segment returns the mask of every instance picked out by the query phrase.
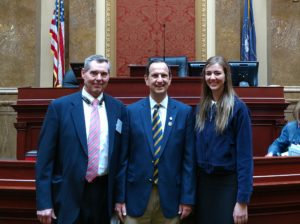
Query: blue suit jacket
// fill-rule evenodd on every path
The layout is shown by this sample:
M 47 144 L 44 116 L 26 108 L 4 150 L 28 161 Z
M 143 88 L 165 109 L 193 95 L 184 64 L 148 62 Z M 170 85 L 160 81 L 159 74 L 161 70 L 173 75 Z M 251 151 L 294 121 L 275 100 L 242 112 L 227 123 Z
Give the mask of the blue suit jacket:
M 79 213 L 82 194 L 84 190 L 86 169 L 87 171 L 88 155 L 86 132 L 82 96 L 81 90 L 79 92 L 54 100 L 50 103 L 48 109 L 42 128 L 39 141 L 38 157 L 36 167 L 36 183 L 37 209 L 42 210 L 48 208 L 54 208 L 56 216 L 58 217 L 58 223 L 73 223 Z M 121 145 L 121 135 L 116 129 L 117 120 L 123 121 L 126 116 L 125 106 L 119 101 L 108 95 L 104 94 L 104 99 L 107 112 L 109 131 L 109 174 L 108 172 L 109 186 L 108 205 L 110 214 L 112 212 L 114 203 L 113 198 L 115 176 L 117 171 L 119 150 Z
M 166 121 L 163 137 L 159 165 L 158 163 L 159 182 L 158 186 L 161 206 L 164 216 L 168 218 L 175 217 L 178 212 L 179 204 L 188 204 L 193 205 L 195 200 L 195 178 L 194 143 L 194 121 L 192 108 L 169 97 L 167 112 Z M 127 207 L 127 214 L 136 217 L 143 215 L 147 206 L 153 185 L 154 158 L 154 154 L 150 105 L 149 98 L 145 98 L 127 107 L 128 117 L 128 127 L 126 127 L 127 141 L 121 155 L 121 170 L 118 176 L 117 202 L 125 202 Z

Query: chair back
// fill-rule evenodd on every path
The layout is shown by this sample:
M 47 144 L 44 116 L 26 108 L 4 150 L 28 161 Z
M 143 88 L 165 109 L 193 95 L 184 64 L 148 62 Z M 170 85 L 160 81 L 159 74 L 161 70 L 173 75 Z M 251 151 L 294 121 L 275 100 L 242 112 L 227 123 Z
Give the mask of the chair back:
M 72 69 L 69 69 L 65 74 L 63 80 L 62 87 L 71 88 L 75 88 L 79 87 L 78 81 L 77 80 L 75 74 Z
M 164 57 L 152 57 L 148 58 L 149 63 L 150 61 L 159 59 L 160 60 L 164 60 L 165 58 L 165 62 L 169 65 L 177 65 L 179 66 L 178 71 L 178 76 L 181 77 L 186 77 L 187 75 L 187 64 L 188 60 L 186 56 L 168 56 Z

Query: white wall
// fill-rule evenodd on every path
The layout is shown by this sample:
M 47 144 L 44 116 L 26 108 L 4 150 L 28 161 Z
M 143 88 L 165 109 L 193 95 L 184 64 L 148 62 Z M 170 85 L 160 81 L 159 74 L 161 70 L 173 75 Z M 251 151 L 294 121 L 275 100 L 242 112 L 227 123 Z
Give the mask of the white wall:
M 105 21 L 105 14 L 106 16 L 105 10 L 106 6 L 105 3 L 106 1 L 101 0 L 97 0 L 96 3 L 96 54 L 100 54 L 105 56 Z
M 55 4 L 55 0 L 49 0 L 45 1 L 41 1 L 41 14 L 40 35 L 40 48 L 39 52 L 40 66 L 39 70 L 40 74 L 40 79 L 39 83 L 40 87 L 52 87 L 53 85 L 53 55 L 50 49 L 50 42 L 51 38 L 49 33 L 51 20 Z
M 208 1 L 207 2 L 207 58 L 208 58 L 215 55 L 216 53 L 216 41 L 215 34 L 216 36 L 215 27 L 216 27 L 215 22 L 215 0 L 210 0 Z
M 256 41 L 257 59 L 259 62 L 259 71 L 258 82 L 259 86 L 264 86 L 268 84 L 268 63 L 269 65 L 268 56 L 268 26 L 267 28 L 268 20 L 268 0 L 253 0 L 253 5 L 254 19 L 256 31 Z

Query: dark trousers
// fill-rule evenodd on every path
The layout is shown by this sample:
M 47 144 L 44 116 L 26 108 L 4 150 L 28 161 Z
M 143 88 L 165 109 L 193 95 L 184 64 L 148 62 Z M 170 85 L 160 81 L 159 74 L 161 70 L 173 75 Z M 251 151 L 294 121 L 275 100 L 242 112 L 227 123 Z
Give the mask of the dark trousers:
M 81 207 L 80 210 L 80 215 L 78 224 L 109 224 L 110 222 L 109 214 L 108 209 L 108 179 L 107 175 L 104 176 L 95 178 L 95 180 L 91 183 L 87 182 L 85 187 L 84 194 Z

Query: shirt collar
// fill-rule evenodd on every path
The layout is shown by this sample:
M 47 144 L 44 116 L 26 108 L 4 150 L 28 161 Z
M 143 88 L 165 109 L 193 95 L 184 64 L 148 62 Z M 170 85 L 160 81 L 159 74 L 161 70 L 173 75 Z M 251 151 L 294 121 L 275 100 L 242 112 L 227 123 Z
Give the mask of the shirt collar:
M 168 96 L 167 96 L 159 103 L 160 105 L 160 106 L 166 109 L 167 109 L 168 103 Z M 150 108 L 153 109 L 156 104 L 159 104 L 150 96 L 149 95 L 150 104 Z
M 93 102 L 95 98 L 86 91 L 85 88 L 82 88 L 82 96 L 89 100 L 91 102 Z M 103 93 L 101 93 L 97 98 L 99 102 L 101 102 L 103 98 Z

